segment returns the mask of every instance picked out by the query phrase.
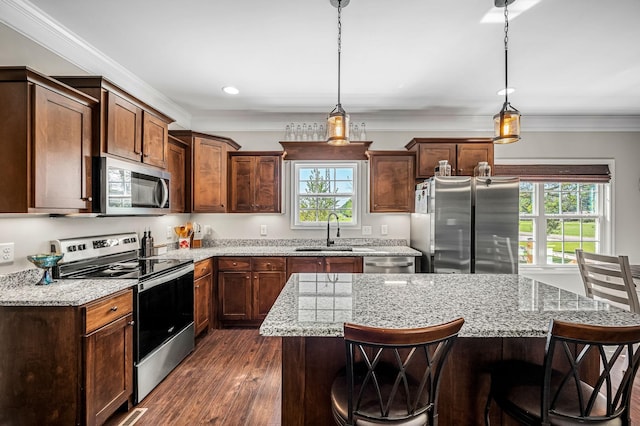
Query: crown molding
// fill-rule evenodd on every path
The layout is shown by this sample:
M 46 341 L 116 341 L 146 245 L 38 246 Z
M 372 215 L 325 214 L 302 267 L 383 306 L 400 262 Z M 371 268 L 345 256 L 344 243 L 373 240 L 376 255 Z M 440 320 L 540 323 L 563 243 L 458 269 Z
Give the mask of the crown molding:
M 134 74 L 52 18 L 27 0 L 0 0 L 0 21 L 6 25 L 92 75 L 99 75 L 107 78 L 134 96 L 153 106 L 175 120 L 177 125 L 187 128 L 191 127 L 191 115 L 185 110 L 170 99 Z

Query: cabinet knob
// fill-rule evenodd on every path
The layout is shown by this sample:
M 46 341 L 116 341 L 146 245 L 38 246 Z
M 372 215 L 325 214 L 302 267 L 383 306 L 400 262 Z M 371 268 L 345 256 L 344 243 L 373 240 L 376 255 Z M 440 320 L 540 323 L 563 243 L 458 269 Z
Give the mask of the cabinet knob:
M 250 279 L 251 277 L 250 276 L 246 276 L 246 279 Z
M 233 266 L 237 266 L 237 263 L 235 262 L 232 263 Z
M 83 201 L 90 201 L 88 202 L 92 201 L 92 197 L 84 197 L 80 199 Z
M 254 275 L 254 279 L 257 280 L 258 278 L 257 274 L 255 277 Z
M 127 322 L 127 325 L 131 326 L 135 325 L 135 321 L 132 320 L 132 321 Z
M 118 306 L 113 306 L 109 309 L 114 312 L 118 310 Z
M 199 288 L 200 286 L 199 285 L 195 285 L 195 288 Z

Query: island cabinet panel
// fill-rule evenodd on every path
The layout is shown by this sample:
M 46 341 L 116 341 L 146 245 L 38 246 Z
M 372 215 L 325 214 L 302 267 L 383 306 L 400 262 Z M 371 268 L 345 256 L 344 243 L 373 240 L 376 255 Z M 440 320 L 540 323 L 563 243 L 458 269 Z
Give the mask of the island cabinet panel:
M 286 262 L 284 257 L 254 257 L 222 258 L 218 259 L 218 303 L 219 307 L 218 317 L 221 325 L 241 325 L 258 326 L 266 316 L 286 282 Z
M 404 151 L 370 151 L 370 212 L 377 213 L 413 212 L 415 175 L 415 154 Z
M 172 213 L 182 213 L 191 211 L 190 194 L 190 145 L 176 138 L 169 136 L 168 140 L 167 171 L 171 173 L 170 192 L 170 207 Z
M 101 425 L 120 407 L 129 407 L 132 401 L 133 385 L 133 322 L 132 318 L 133 292 L 129 289 L 86 305 L 61 307 L 47 306 L 0 307 L 0 400 L 0 425 Z
M 93 108 L 97 100 L 24 67 L 0 69 L 0 159 L 0 180 L 4 183 L 0 204 L 0 213 L 26 213 L 33 212 L 74 213 L 90 211 L 92 196 L 92 130 Z
M 197 336 L 211 326 L 210 322 L 211 314 L 213 279 L 213 259 L 206 259 L 196 263 L 194 267 L 194 311 L 195 335 Z
M 325 272 L 338 273 L 361 273 L 363 269 L 362 257 L 334 256 L 330 257 L 287 257 L 287 279 L 294 273 L 321 273 Z
M 416 178 L 420 179 L 434 176 L 434 170 L 440 160 L 447 160 L 451 167 L 452 171 L 452 175 L 467 176 L 473 176 L 475 167 L 477 166 L 478 162 L 485 161 L 492 167 L 494 162 L 494 151 L 492 139 L 487 138 L 413 138 L 405 147 L 409 150 L 415 152 L 417 156 L 416 161 Z
M 228 138 L 185 130 L 172 130 L 169 134 L 191 147 L 187 168 L 188 177 L 187 182 L 187 203 L 191 211 L 195 213 L 223 213 L 227 211 L 227 154 L 236 150 L 241 147 L 232 140 Z
M 281 153 L 267 152 L 256 153 L 246 152 L 235 152 L 229 154 L 229 198 L 230 212 L 237 213 L 277 213 L 281 211 Z
M 168 124 L 175 121 L 101 76 L 63 76 L 56 79 L 100 100 L 99 111 L 94 121 L 95 154 L 108 154 L 129 160 L 146 164 L 163 169 L 167 167 Z

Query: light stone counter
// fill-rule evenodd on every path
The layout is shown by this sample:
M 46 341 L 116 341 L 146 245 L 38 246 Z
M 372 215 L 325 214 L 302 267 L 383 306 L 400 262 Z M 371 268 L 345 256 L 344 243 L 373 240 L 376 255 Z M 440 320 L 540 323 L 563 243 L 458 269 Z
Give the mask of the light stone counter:
M 465 323 L 460 333 L 460 337 L 545 337 L 551 318 L 576 322 L 619 326 L 640 324 L 640 316 L 531 279 L 516 275 L 459 274 L 294 274 L 289 280 L 260 328 L 260 333 L 265 336 L 302 337 L 321 337 L 342 336 L 344 321 L 377 327 L 406 328 L 426 326 L 449 321 L 458 317 L 464 317 Z
M 79 306 L 128 288 L 137 285 L 137 280 L 127 279 L 93 279 L 71 280 L 56 280 L 53 284 L 40 286 L 35 284 L 43 274 L 41 269 L 31 269 L 0 277 L 0 306 Z

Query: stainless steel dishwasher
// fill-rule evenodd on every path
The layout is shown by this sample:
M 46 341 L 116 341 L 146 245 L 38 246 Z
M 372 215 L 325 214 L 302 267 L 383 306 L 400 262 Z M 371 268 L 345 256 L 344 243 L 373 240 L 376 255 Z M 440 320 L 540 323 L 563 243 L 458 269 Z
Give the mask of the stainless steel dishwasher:
M 415 273 L 415 258 L 411 256 L 367 256 L 363 258 L 363 273 L 387 273 L 391 274 L 404 273 Z

